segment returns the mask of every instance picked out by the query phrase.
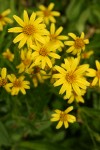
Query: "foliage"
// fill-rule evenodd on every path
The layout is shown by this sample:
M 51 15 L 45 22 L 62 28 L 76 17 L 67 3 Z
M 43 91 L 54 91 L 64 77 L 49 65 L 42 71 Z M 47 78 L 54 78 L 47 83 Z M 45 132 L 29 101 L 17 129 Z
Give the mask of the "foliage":
M 50 122 L 51 115 L 55 109 L 65 110 L 66 108 L 70 106 L 67 102 L 67 100 L 63 100 L 63 96 L 59 94 L 60 87 L 54 87 L 52 83 L 49 79 L 46 79 L 44 83 L 39 83 L 37 87 L 35 87 L 32 80 L 28 73 L 22 73 L 30 83 L 31 87 L 30 89 L 26 90 L 26 95 L 23 95 L 21 92 L 17 95 L 13 96 L 9 93 L 2 87 L 0 87 L 0 145 L 0 150 L 38 150 L 66 150 L 64 149 L 73 150 L 99 150 L 100 144 L 100 87 L 98 86 L 92 87 L 88 87 L 85 95 L 83 96 L 85 103 L 78 103 L 74 101 L 72 105 L 74 106 L 73 115 L 76 116 L 76 122 L 68 126 L 70 127 L 66 129 L 63 127 L 58 130 L 55 127 L 56 123 Z M 0 31 L 0 68 L 6 67 L 8 74 L 12 73 L 18 76 L 18 69 L 16 68 L 20 63 L 20 55 L 18 47 L 18 44 L 14 44 L 13 40 L 16 34 L 8 33 L 8 29 L 17 26 L 12 16 L 15 14 L 21 18 L 22 18 L 23 10 L 27 10 L 29 17 L 33 11 L 37 11 L 40 4 L 47 6 L 52 2 L 55 4 L 54 10 L 61 12 L 61 17 L 56 17 L 56 27 L 58 28 L 63 25 L 63 34 L 67 36 L 70 31 L 77 35 L 81 35 L 82 32 L 84 32 L 87 39 L 89 39 L 89 43 L 86 47 L 86 52 L 93 50 L 93 55 L 87 59 L 82 59 L 80 63 L 83 64 L 89 64 L 90 68 L 96 69 L 95 60 L 100 61 L 100 0 L 81 0 L 80 1 L 74 0 L 47 0 L 33 0 L 0 0 L 0 13 L 9 8 L 12 10 L 9 16 L 13 21 L 13 26 L 12 24 L 8 24 L 4 26 L 3 31 Z M 73 55 L 65 53 L 66 47 L 65 47 L 64 51 L 58 51 L 58 53 L 62 58 L 55 61 L 58 66 L 62 63 L 64 63 L 64 58 Z M 14 55 L 14 60 L 12 62 L 6 59 L 1 54 L 6 51 L 8 47 Z M 89 76 L 87 79 L 91 82 L 92 79 Z M 48 71 L 48 76 L 52 75 Z M 50 26 L 47 26 L 48 30 L 50 29 Z

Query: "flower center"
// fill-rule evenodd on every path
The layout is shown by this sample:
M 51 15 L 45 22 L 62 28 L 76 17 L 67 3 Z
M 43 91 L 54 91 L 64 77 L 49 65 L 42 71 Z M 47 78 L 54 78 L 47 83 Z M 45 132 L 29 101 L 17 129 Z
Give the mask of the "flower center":
M 67 121 L 67 114 L 65 112 L 61 112 L 60 115 L 60 121 Z
M 48 10 L 44 10 L 43 12 L 45 17 L 48 17 L 50 15 L 50 11 Z
M 88 58 L 88 56 L 87 52 L 84 52 L 83 55 L 84 58 Z
M 8 54 L 7 53 L 6 57 L 8 60 L 12 57 Z
M 75 44 L 74 45 L 76 49 L 78 49 L 83 48 L 85 44 L 84 43 L 83 39 L 79 38 L 78 37 L 75 41 Z
M 33 25 L 26 25 L 23 29 L 23 33 L 29 35 L 31 35 L 35 33 L 36 31 L 36 30 Z
M 39 52 L 39 54 L 43 56 L 47 56 L 48 54 L 47 49 L 44 47 L 42 47 Z
M 76 80 L 76 76 L 73 72 L 69 72 L 65 75 L 67 76 L 65 77 L 67 81 L 71 84 Z
M 6 79 L 1 79 L 0 82 L 0 87 L 3 86 L 5 86 L 7 83 L 7 79 L 5 78 Z
M 99 69 L 96 73 L 96 75 L 100 80 L 100 71 Z
M 55 40 L 56 39 L 56 35 L 54 34 L 50 34 L 50 40 Z
M 15 80 L 13 84 L 15 88 L 16 87 L 21 87 L 22 86 L 22 82 L 19 80 Z
M 29 64 L 31 63 L 30 59 L 25 59 L 23 62 L 25 66 L 31 65 Z
M 40 72 L 40 68 L 37 66 L 35 66 L 34 69 L 33 73 L 35 74 Z

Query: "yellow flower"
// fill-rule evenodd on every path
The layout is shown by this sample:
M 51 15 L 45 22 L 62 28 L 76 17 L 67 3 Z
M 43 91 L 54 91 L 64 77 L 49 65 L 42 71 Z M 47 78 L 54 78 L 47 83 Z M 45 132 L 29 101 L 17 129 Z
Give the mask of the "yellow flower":
M 71 59 L 71 61 L 70 61 L 67 59 L 65 59 L 65 63 L 60 66 L 62 67 L 58 66 L 55 66 L 55 68 L 58 72 L 58 73 L 53 75 L 53 78 L 59 79 L 54 83 L 54 87 L 55 86 L 63 85 L 62 86 L 60 90 L 59 94 L 64 94 L 62 93 L 66 92 L 66 97 L 69 98 L 70 98 L 71 95 L 73 91 L 78 95 L 81 96 L 81 89 L 87 90 L 86 89 L 86 87 L 90 85 L 88 81 L 86 79 L 84 75 L 85 75 L 87 70 L 89 67 L 89 65 L 87 64 L 82 65 L 78 66 L 79 62 L 79 58 L 78 58 L 73 59 L 75 58 Z
M 52 44 L 58 44 L 60 48 L 61 47 L 64 47 L 64 45 L 62 41 L 63 40 L 67 40 L 68 38 L 68 37 L 64 35 L 60 35 L 63 30 L 63 27 L 62 26 L 60 27 L 56 30 L 54 29 L 56 28 L 54 23 L 52 23 L 50 27 L 50 34 L 49 32 L 50 41 L 54 43 Z
M 86 75 L 90 77 L 94 77 L 93 81 L 92 81 L 91 85 L 94 86 L 97 84 L 100 86 L 100 63 L 97 59 L 95 62 L 97 70 L 90 68 L 88 69 L 88 73 Z
M 23 94 L 27 94 L 26 93 L 25 89 L 30 89 L 30 85 L 29 87 L 30 82 L 25 80 L 24 81 L 25 76 L 20 76 L 19 78 L 15 78 L 17 77 L 13 74 L 9 75 L 8 74 L 8 79 L 9 79 L 11 83 L 8 83 L 9 86 L 10 84 L 11 90 L 11 95 L 18 95 L 18 94 L 20 90 Z
M 82 57 L 83 59 L 87 59 L 91 57 L 90 56 L 94 53 L 92 49 L 91 51 L 84 52 L 82 53 Z
M 56 109 L 55 112 L 57 113 L 52 114 L 51 122 L 52 121 L 59 121 L 56 127 L 56 129 L 59 129 L 64 123 L 64 127 L 67 128 L 68 128 L 69 124 L 67 123 L 74 123 L 76 121 L 76 117 L 72 115 L 68 114 L 69 112 L 73 110 L 73 106 L 68 107 L 65 111 L 63 111 Z
M 33 64 L 27 69 L 26 74 L 27 72 L 30 76 L 33 82 L 35 88 L 36 87 L 38 86 L 38 82 L 43 83 L 44 83 L 44 79 L 47 79 L 45 78 L 46 76 L 46 72 L 40 68 L 41 67 L 34 64 Z
M 11 52 L 8 48 L 6 51 L 2 53 L 3 57 L 7 59 L 12 62 L 14 58 L 14 54 L 12 53 Z
M 6 68 L 2 68 L 1 71 L 0 75 L 1 73 L 0 80 L 0 87 L 3 86 L 4 87 L 7 83 L 7 69 Z
M 25 49 L 27 48 L 23 49 L 22 48 L 20 56 L 21 58 L 21 63 L 15 68 L 19 69 L 19 73 L 21 73 L 25 71 L 25 73 L 28 68 L 33 62 L 32 51 L 29 49 Z
M 35 41 L 44 42 L 44 35 L 47 35 L 48 33 L 49 32 L 45 29 L 46 25 L 43 22 L 43 18 L 38 17 L 36 20 L 36 14 L 34 11 L 30 17 L 30 20 L 27 13 L 28 12 L 24 10 L 23 16 L 24 20 L 20 19 L 19 17 L 15 15 L 13 16 L 16 21 L 21 27 L 14 27 L 8 30 L 8 32 L 21 33 L 12 41 L 15 43 L 19 42 L 19 48 L 23 47 L 25 44 L 26 42 L 28 47 Z
M 6 10 L 0 14 L 0 30 L 2 31 L 3 30 L 3 26 L 7 24 L 8 23 L 12 23 L 12 20 L 6 16 L 9 15 L 11 11 L 9 10 L 11 9 L 8 9 Z
M 73 33 L 71 33 L 67 34 L 75 40 L 73 41 L 66 41 L 64 42 L 66 46 L 67 45 L 71 47 L 67 49 L 68 54 L 69 53 L 72 52 L 73 55 L 76 55 L 77 53 L 77 55 L 81 53 L 82 49 L 84 52 L 85 48 L 85 44 L 88 44 L 89 42 L 89 40 L 84 38 L 84 33 L 82 32 L 80 37 L 77 36 Z
M 2 68 L 0 74 L 1 75 L 0 78 L 0 87 L 4 87 L 9 93 L 10 89 L 9 90 L 10 86 L 11 85 L 8 85 L 7 71 L 7 69 L 6 68 Z
M 84 100 L 82 96 L 85 94 L 86 90 L 81 90 L 81 95 L 78 95 L 73 91 L 69 99 L 68 99 L 68 103 L 70 104 L 75 100 L 78 104 L 79 102 L 84 103 Z M 64 100 L 66 100 L 67 98 L 68 97 L 64 96 Z
M 34 50 L 33 55 L 33 56 L 35 60 L 35 64 L 37 64 L 37 65 L 41 63 L 42 70 L 43 69 L 44 69 L 46 65 L 46 64 L 51 68 L 52 67 L 52 63 L 50 59 L 51 56 L 51 58 L 60 59 L 60 57 L 57 53 L 56 55 L 56 50 L 59 46 L 60 45 L 55 45 L 51 43 L 50 42 L 48 37 L 47 39 L 46 37 L 45 42 L 44 44 L 37 43 L 37 45 L 33 45 L 30 47 Z
M 38 16 L 44 17 L 43 18 L 45 23 L 48 24 L 49 24 L 49 21 L 55 23 L 56 21 L 54 17 L 56 16 L 56 17 L 60 16 L 60 13 L 57 11 L 52 11 L 52 10 L 54 7 L 54 3 L 50 3 L 48 7 L 43 6 L 45 5 L 40 5 L 39 8 L 41 10 L 36 12 Z

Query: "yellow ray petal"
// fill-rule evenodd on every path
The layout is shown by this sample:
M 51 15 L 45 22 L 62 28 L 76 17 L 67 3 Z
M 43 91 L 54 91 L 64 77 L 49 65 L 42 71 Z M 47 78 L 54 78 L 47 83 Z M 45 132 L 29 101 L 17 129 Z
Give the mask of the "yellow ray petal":
M 56 129 L 59 129 L 63 124 L 63 122 L 61 121 L 59 121 L 56 127 Z
M 24 34 L 22 33 L 21 33 L 17 36 L 16 37 L 13 41 L 15 43 L 16 43 L 23 39 L 24 38 Z

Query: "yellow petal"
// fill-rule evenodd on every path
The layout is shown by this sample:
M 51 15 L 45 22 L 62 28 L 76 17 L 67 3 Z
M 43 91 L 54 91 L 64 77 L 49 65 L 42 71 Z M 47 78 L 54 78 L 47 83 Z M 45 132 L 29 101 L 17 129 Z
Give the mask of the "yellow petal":
M 21 90 L 22 94 L 24 94 L 25 96 L 26 92 L 24 88 L 19 89 Z
M 62 113 L 61 112 L 61 110 L 57 109 L 55 110 L 54 111 L 58 114 Z
M 60 27 L 57 29 L 55 34 L 58 35 L 62 32 L 63 28 L 64 27 Z
M 11 32 L 18 33 L 23 31 L 21 27 L 14 27 L 9 29 L 8 28 L 8 32 Z
M 80 75 L 87 71 L 88 71 L 89 65 L 87 64 L 83 64 L 82 66 L 81 64 L 75 72 L 75 74 Z
M 22 33 L 21 33 L 17 36 L 16 37 L 13 41 L 15 43 L 16 43 L 23 39 L 24 38 L 24 34 Z
M 77 95 L 81 95 L 81 91 L 79 87 L 76 83 L 73 83 L 72 85 L 73 89 Z
M 57 55 L 59 54 L 54 53 L 50 52 L 52 53 L 49 53 L 49 57 L 50 56 L 56 59 L 60 59 L 61 56 Z
M 69 128 L 67 127 L 69 126 L 67 121 L 64 121 L 64 124 L 65 128 Z
M 92 77 L 96 76 L 96 70 L 89 68 L 87 71 L 86 75 Z
M 52 11 L 51 14 L 54 16 L 60 16 L 60 12 L 56 11 Z
M 74 43 L 74 41 L 65 41 L 64 43 L 65 45 L 72 46 Z
M 76 47 L 72 46 L 66 50 L 68 54 L 69 53 L 72 52 L 75 48 Z
M 55 24 L 53 22 L 50 27 L 50 33 L 53 34 L 55 33 Z
M 72 88 L 71 84 L 70 84 L 66 82 L 67 90 L 66 89 L 67 93 L 66 91 L 67 95 L 66 93 L 68 99 L 70 97 L 72 92 Z
M 68 122 L 73 123 L 76 121 L 76 117 L 72 115 L 68 114 L 67 117 Z
M 62 128 L 61 127 L 63 124 L 63 122 L 61 121 L 59 121 L 56 127 L 56 129 Z
M 68 33 L 68 35 L 74 39 L 75 41 L 76 39 L 76 35 L 73 33 Z
M 13 16 L 16 21 L 19 25 L 23 27 L 25 24 L 22 19 L 15 15 Z
M 19 49 L 23 47 L 25 44 L 27 40 L 27 39 L 26 35 L 20 42 L 18 47 Z
M 55 68 L 56 70 L 60 72 L 60 73 L 65 75 L 66 73 L 66 71 L 61 67 L 56 65 Z
M 59 117 L 54 117 L 56 118 L 51 118 L 50 121 L 54 122 L 59 120 Z
M 92 82 L 91 85 L 94 86 L 97 84 L 98 80 L 98 79 L 99 78 L 95 77 Z
M 48 10 L 52 10 L 54 7 L 54 3 L 50 3 L 48 7 Z
M 24 10 L 23 16 L 25 24 L 28 24 L 29 23 L 29 19 L 28 14 L 26 10 Z
M 50 59 L 47 57 L 45 58 L 47 63 L 50 68 L 52 68 L 52 64 Z
M 56 23 L 56 19 L 52 16 L 49 17 L 49 18 L 51 22 Z
M 80 38 L 84 39 L 84 32 L 82 32 Z
M 74 101 L 74 96 L 71 96 L 68 101 L 69 105 L 70 104 Z
M 65 113 L 68 113 L 73 110 L 73 106 L 68 107 L 65 111 Z
M 66 86 L 67 85 L 63 84 L 59 92 L 59 94 L 63 94 L 66 90 L 65 86 L 66 88 Z
M 39 7 L 40 10 L 44 11 L 46 9 L 45 6 L 41 5 Z
M 87 40 L 86 38 L 84 41 L 85 44 L 88 44 L 89 42 L 88 38 Z
M 2 68 L 1 73 L 2 80 L 3 79 L 5 79 L 7 74 L 7 69 L 6 68 Z
M 29 22 L 30 24 L 34 21 L 36 17 L 36 12 L 35 14 L 34 11 L 30 17 L 30 21 Z
M 98 60 L 95 61 L 97 69 L 98 70 L 100 70 L 100 64 Z
M 61 79 L 57 80 L 54 84 L 54 86 L 58 86 L 64 83 L 65 82 Z
M 2 11 L 2 16 L 4 16 L 8 15 L 11 11 L 12 10 L 9 9 L 5 10 L 3 13 Z

